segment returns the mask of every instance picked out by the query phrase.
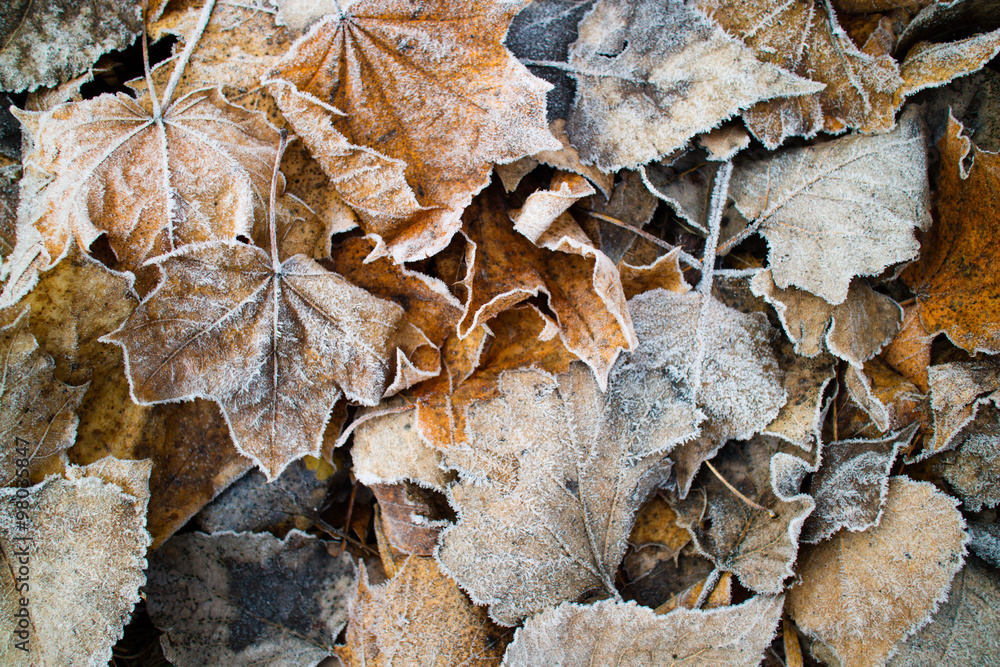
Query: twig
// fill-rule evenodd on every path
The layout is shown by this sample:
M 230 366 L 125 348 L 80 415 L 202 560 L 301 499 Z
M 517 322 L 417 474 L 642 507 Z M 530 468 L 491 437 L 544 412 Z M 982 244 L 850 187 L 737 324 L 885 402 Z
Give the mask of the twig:
M 735 495 L 752 507 L 759 510 L 767 513 L 772 519 L 777 517 L 775 512 L 756 503 L 748 498 L 726 480 L 716 468 L 712 465 L 710 461 L 703 462 L 713 474 Z

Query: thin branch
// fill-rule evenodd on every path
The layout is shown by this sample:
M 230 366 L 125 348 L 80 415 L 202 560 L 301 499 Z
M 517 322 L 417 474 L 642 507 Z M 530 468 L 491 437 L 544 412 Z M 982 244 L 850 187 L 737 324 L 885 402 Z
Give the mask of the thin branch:
M 728 489 L 735 495 L 752 507 L 756 509 L 767 513 L 772 519 L 777 517 L 775 512 L 756 503 L 748 498 L 728 482 L 714 466 L 708 461 L 703 462 L 708 468 L 724 485 Z

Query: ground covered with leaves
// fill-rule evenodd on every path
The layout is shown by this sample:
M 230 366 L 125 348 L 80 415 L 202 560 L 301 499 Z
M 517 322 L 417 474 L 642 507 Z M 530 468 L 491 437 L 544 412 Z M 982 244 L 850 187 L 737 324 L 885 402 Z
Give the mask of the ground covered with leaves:
M 5 665 L 567 665 L 867 666 L 1000 665 L 1000 191 L 1000 7 L 992 0 L 167 0 L 21 1 L 0 8 L 0 354 L 0 561 L 0 661 Z

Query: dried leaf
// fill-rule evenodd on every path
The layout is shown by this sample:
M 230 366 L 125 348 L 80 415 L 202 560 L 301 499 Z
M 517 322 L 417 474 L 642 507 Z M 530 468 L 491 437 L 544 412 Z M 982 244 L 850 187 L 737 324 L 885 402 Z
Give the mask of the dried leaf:
M 896 644 L 925 625 L 946 595 L 953 577 L 961 568 L 964 559 L 966 536 L 962 517 L 951 498 L 936 491 L 930 483 L 912 481 L 904 477 L 890 478 L 888 496 L 879 525 L 864 532 L 840 531 L 829 541 L 804 551 L 798 573 L 802 583 L 792 587 L 788 595 L 788 612 L 802 631 L 829 646 L 845 667 L 880 666 L 896 649 Z
M 913 46 L 908 52 L 901 66 L 900 74 L 904 82 L 897 94 L 898 100 L 897 104 L 901 104 L 902 99 L 924 89 L 943 85 L 956 78 L 975 72 L 984 66 L 1000 52 L 1000 29 L 964 39 L 942 43 L 921 42 Z
M 500 43 L 519 4 L 486 0 L 457 5 L 440 0 L 421 3 L 402 2 L 385 6 L 374 0 L 362 0 L 319 22 L 296 43 L 270 74 L 269 88 L 283 112 L 336 185 L 343 199 L 359 213 L 364 228 L 390 246 L 383 251 L 399 262 L 424 258 L 444 248 L 460 226 L 460 212 L 487 182 L 493 162 L 503 163 L 560 145 L 546 129 L 544 93 L 548 86 L 530 75 Z
M 659 288 L 680 294 L 688 292 L 691 288 L 685 279 L 679 263 L 680 249 L 677 248 L 658 258 L 653 264 L 645 266 L 633 266 L 624 261 L 620 261 L 618 267 L 625 296 L 629 299 L 641 293 Z
M 104 666 L 111 659 L 113 646 L 122 635 L 145 579 L 144 571 L 149 535 L 144 528 L 150 463 L 107 459 L 86 467 L 69 466 L 62 477 L 54 475 L 28 490 L 26 499 L 14 488 L 0 489 L 0 501 L 13 511 L 16 499 L 26 501 L 26 518 L 22 520 L 15 511 L 0 512 L 0 557 L 5 575 L 0 580 L 0 607 L 8 622 L 0 652 L 0 661 L 12 667 L 59 665 Z M 26 641 L 27 652 L 15 647 L 18 641 Z M 26 612 L 26 623 L 19 622 Z
M 675 502 L 680 525 L 690 531 L 697 548 L 721 569 L 735 574 L 744 586 L 758 593 L 777 593 L 783 590 L 783 580 L 793 574 L 792 566 L 796 560 L 799 534 L 804 520 L 813 511 L 814 501 L 806 494 L 784 496 L 779 489 L 771 459 L 775 451 L 760 437 L 744 443 L 734 444 L 723 449 L 712 461 L 724 479 L 758 506 L 750 505 L 722 483 L 716 475 L 703 472 L 701 489 L 696 488 L 684 501 Z
M 566 603 L 532 618 L 516 633 L 502 664 L 506 667 L 525 667 L 541 664 L 557 667 L 580 667 L 597 664 L 631 666 L 655 664 L 698 667 L 757 667 L 781 616 L 782 596 L 756 596 L 740 605 L 707 611 L 679 609 L 661 617 L 633 602 L 602 601 L 588 606 Z
M 444 496 L 436 491 L 412 483 L 402 482 L 394 484 L 373 484 L 371 488 L 378 503 L 384 536 L 394 553 L 401 555 L 410 554 L 427 557 L 433 556 L 441 530 L 448 525 L 453 515 Z
M 904 314 L 899 333 L 881 353 L 881 359 L 915 385 L 923 393 L 929 392 L 928 375 L 928 368 L 931 362 L 931 345 L 932 337 L 924 328 L 920 320 L 918 306 L 911 304 L 903 309 Z
M 834 306 L 821 298 L 794 288 L 778 289 L 768 268 L 757 272 L 750 282 L 752 292 L 768 301 L 775 309 L 786 333 L 795 346 L 795 353 L 808 357 L 815 357 L 825 349 L 856 367 L 875 356 L 898 332 L 903 311 L 894 300 L 871 289 L 865 281 L 860 279 L 852 280 L 844 302 Z
M 830 355 L 822 354 L 812 359 L 799 357 L 791 351 L 791 345 L 787 342 L 782 345 L 778 360 L 784 374 L 784 386 L 788 399 L 776 417 L 760 432 L 764 435 L 777 437 L 808 452 L 819 442 L 824 414 L 824 398 L 827 388 L 836 375 L 836 362 Z
M 613 261 L 618 262 L 636 246 L 650 246 L 658 256 L 660 250 L 638 237 L 630 228 L 641 229 L 652 220 L 658 205 L 656 198 L 648 191 L 643 183 L 641 174 L 634 171 L 623 171 L 618 174 L 618 180 L 608 198 L 592 196 L 589 201 L 588 219 L 596 223 L 600 242 L 600 249 Z M 594 216 L 590 212 L 613 218 L 623 225 L 615 225 L 602 218 Z
M 921 241 L 922 250 L 919 262 L 907 269 L 903 278 L 916 295 L 921 321 L 928 332 L 934 334 L 943 331 L 953 343 L 971 352 L 982 351 L 993 353 L 1000 351 L 1000 336 L 995 325 L 1000 309 L 1000 298 L 993 272 L 980 269 L 993 263 L 993 250 L 999 246 L 995 222 L 1000 206 L 996 193 L 1000 176 L 1000 156 L 978 150 L 962 132 L 962 125 L 949 117 L 947 132 L 939 144 L 941 164 L 937 185 L 937 203 L 938 219 Z
M 190 243 L 250 235 L 256 222 L 263 224 L 266 214 L 265 204 L 278 140 L 277 132 L 260 117 L 230 104 L 215 90 L 196 92 L 170 103 L 157 121 L 148 97 L 136 101 L 122 93 L 60 106 L 44 113 L 18 112 L 28 138 L 18 231 L 32 225 L 42 233 L 50 265 L 65 255 L 73 238 L 85 250 L 103 232 L 124 268 L 136 271 L 145 260 Z
M 676 553 L 683 547 L 690 542 L 691 538 L 687 531 L 677 525 L 677 515 L 666 499 L 657 494 L 641 507 L 636 516 L 635 522 L 629 538 L 629 545 L 639 548 L 649 545 L 657 545 L 662 546 Z
M 333 652 L 333 641 L 347 619 L 347 599 L 356 572 L 350 555 L 330 556 L 323 541 L 293 529 L 282 541 L 268 533 L 188 533 L 175 536 L 150 556 L 149 580 L 146 589 L 147 610 L 154 623 L 165 632 L 160 639 L 166 659 L 180 667 L 209 664 L 230 665 L 315 665 Z
M 751 50 L 706 18 L 696 7 L 681 0 L 637 0 L 628 4 L 598 0 L 580 24 L 580 37 L 569 50 L 569 68 L 578 83 L 574 107 L 568 121 L 568 132 L 584 161 L 608 172 L 641 165 L 682 147 L 697 134 L 712 129 L 741 110 L 761 100 L 817 93 L 822 86 L 758 59 Z
M 131 44 L 142 28 L 140 3 L 109 0 L 82 0 L 67 3 L 60 0 L 45 0 L 39 3 L 28 0 L 13 0 L 0 10 L 0 90 L 34 90 L 41 86 L 54 86 L 84 71 L 106 52 L 123 49 Z
M 878 440 L 855 439 L 829 443 L 823 448 L 821 465 L 810 481 L 809 493 L 815 500 L 816 508 L 804 524 L 801 539 L 803 543 L 817 543 L 825 540 L 843 528 L 856 532 L 866 530 L 879 524 L 888 492 L 890 470 L 900 449 L 906 447 L 915 435 L 917 427 L 913 426 Z
M 793 285 L 820 296 L 835 305 L 845 301 L 853 276 L 877 274 L 887 266 L 916 257 L 918 248 L 912 228 L 926 228 L 930 222 L 928 207 L 929 200 L 923 128 L 914 112 L 907 112 L 894 132 L 877 136 L 854 135 L 806 147 L 785 150 L 763 159 L 739 162 L 733 173 L 730 193 L 740 212 L 758 227 L 769 243 L 769 259 L 775 284 L 783 289 Z
M 299 254 L 279 265 L 258 248 L 238 243 L 217 242 L 189 247 L 155 260 L 162 273 L 161 282 L 120 329 L 102 339 L 123 346 L 132 395 L 138 403 L 151 404 L 201 397 L 217 401 L 225 414 L 236 447 L 273 479 L 292 461 L 307 454 L 318 455 L 331 409 L 343 393 L 350 399 L 374 405 L 383 394 L 389 369 L 390 339 L 402 311 L 398 306 L 374 297 Z
M 830 11 L 830 5 L 804 1 L 766 0 L 738 3 L 725 0 L 698 0 L 697 5 L 719 23 L 730 34 L 744 41 L 762 61 L 774 64 L 825 85 L 821 91 L 811 96 L 762 102 L 744 113 L 744 119 L 751 131 L 771 150 L 790 136 L 811 137 L 821 130 L 837 133 L 849 128 L 869 132 L 884 132 L 894 127 L 896 106 L 893 95 L 902 82 L 895 62 L 889 55 L 871 55 L 858 49 Z
M 878 358 L 873 358 L 860 369 L 853 366 L 848 368 L 844 374 L 843 379 L 850 397 L 869 417 L 874 425 L 882 432 L 903 428 L 917 422 L 922 426 L 928 424 L 930 414 L 926 397 L 909 381 Z
M 494 667 L 499 665 L 510 638 L 510 631 L 495 625 L 481 608 L 474 606 L 451 580 L 444 576 L 433 559 L 410 557 L 389 581 L 380 586 L 371 586 L 364 568 L 351 604 L 346 646 L 337 648 L 337 654 L 348 666 L 447 667 L 460 664 L 475 667 Z
M 1000 566 L 1000 523 L 984 524 L 970 522 L 969 531 L 971 536 L 969 547 L 975 554 L 996 568 Z
M 949 448 L 954 447 L 958 451 L 946 453 L 934 460 L 930 468 L 945 479 L 958 497 L 962 499 L 964 508 L 974 512 L 1000 504 L 1000 448 L 996 445 L 1000 437 L 1000 412 L 995 404 L 986 403 L 977 413 L 974 420 L 962 428 L 949 444 Z
M 924 446 L 929 455 L 955 448 L 956 436 L 971 423 L 982 405 L 997 404 L 1000 399 L 1000 366 L 993 360 L 978 361 L 949 363 L 931 367 L 928 372 L 931 395 L 931 407 L 934 417 L 934 438 Z
M 358 481 L 368 486 L 379 484 L 390 484 L 412 480 L 426 487 L 443 491 L 451 478 L 441 466 L 441 455 L 439 451 L 422 440 L 417 429 L 417 416 L 414 410 L 396 411 L 405 407 L 405 403 L 397 398 L 381 404 L 387 409 L 395 411 L 361 422 L 368 414 L 379 414 L 380 408 L 371 409 L 358 415 L 359 424 L 354 432 L 351 454 L 353 465 L 353 473 Z
M 576 148 L 571 145 L 566 129 L 566 121 L 562 116 L 549 125 L 550 132 L 562 143 L 562 148 L 556 151 L 548 150 L 538 152 L 530 158 L 539 163 L 584 176 L 601 191 L 605 198 L 610 198 L 615 184 L 615 175 L 602 172 L 594 166 L 584 164 Z M 592 0 L 581 2 L 577 0 L 533 0 L 515 19 L 515 23 L 536 7 L 550 7 L 562 4 L 580 8 L 582 15 L 582 9 L 590 5 Z M 511 46 L 511 40 L 513 36 L 514 24 L 512 24 L 511 30 L 508 34 L 508 46 Z M 550 91 L 549 105 L 550 113 L 552 112 L 552 95 L 556 90 Z M 566 56 L 565 50 L 558 60 L 564 60 Z
M 21 477 L 20 483 L 41 480 L 46 474 L 59 471 L 67 461 L 65 451 L 74 443 L 78 422 L 77 411 L 87 386 L 73 387 L 60 382 L 54 375 L 55 365 L 50 356 L 43 351 L 29 329 L 29 312 L 26 308 L 14 322 L 0 329 L 0 375 L 3 379 L 0 389 L 0 438 L 4 444 L 0 452 L 0 485 L 6 486 Z

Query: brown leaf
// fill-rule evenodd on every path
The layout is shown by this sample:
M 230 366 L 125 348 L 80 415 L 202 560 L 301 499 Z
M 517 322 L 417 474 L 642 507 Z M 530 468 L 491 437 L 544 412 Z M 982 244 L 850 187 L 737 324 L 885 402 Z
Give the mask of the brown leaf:
M 928 455 L 952 449 L 956 446 L 955 439 L 962 429 L 972 422 L 981 406 L 992 404 L 996 405 L 1000 397 L 1000 366 L 993 360 L 958 362 L 934 366 L 929 369 L 929 380 L 931 395 L 931 407 L 934 417 L 934 438 L 924 446 Z
M 931 362 L 931 345 L 932 337 L 924 328 L 919 316 L 919 307 L 913 303 L 905 308 L 902 323 L 898 334 L 881 353 L 881 357 L 886 363 L 913 383 L 923 393 L 929 392 L 928 375 L 928 368 Z
M 937 492 L 930 483 L 912 481 L 904 477 L 890 478 L 888 496 L 881 521 L 876 527 L 860 533 L 841 531 L 829 541 L 804 551 L 798 573 L 802 583 L 792 587 L 788 595 L 788 611 L 800 629 L 829 646 L 845 667 L 879 667 L 896 649 L 897 643 L 925 625 L 938 605 L 946 596 L 953 577 L 961 568 L 964 558 L 966 537 L 963 520 L 952 498 Z
M 915 423 L 925 426 L 929 421 L 930 414 L 926 397 L 917 387 L 882 361 L 877 357 L 866 363 L 861 369 L 853 366 L 848 368 L 844 374 L 843 379 L 851 398 L 867 414 L 878 429 L 883 432 L 904 428 Z
M 4 575 L 0 579 L 0 608 L 8 623 L 7 640 L 0 654 L 4 664 L 13 667 L 34 667 L 38 665 L 78 665 L 96 667 L 107 664 L 140 595 L 139 588 L 145 581 L 145 557 L 150 537 L 144 528 L 150 463 L 107 459 L 85 467 L 69 466 L 63 476 L 52 476 L 27 491 L 25 524 L 15 520 L 15 511 L 0 512 L 0 561 Z M 13 511 L 21 489 L 0 488 L 0 502 Z M 16 650 L 14 641 L 27 640 L 28 651 Z M 15 581 L 18 571 L 30 581 Z M 16 614 L 28 614 L 24 625 Z
M 649 545 L 657 545 L 662 546 L 676 553 L 683 547 L 690 542 L 691 538 L 687 531 L 677 525 L 677 515 L 667 500 L 657 493 L 646 503 L 641 507 L 636 516 L 629 540 L 629 544 L 638 548 Z
M 790 344 L 786 342 L 781 346 L 777 361 L 784 372 L 784 386 L 788 399 L 776 417 L 760 432 L 765 435 L 777 437 L 808 452 L 812 452 L 816 443 L 820 442 L 820 433 L 824 416 L 824 398 L 827 388 L 836 375 L 836 359 L 825 353 L 812 359 L 800 357 L 792 352 Z
M 580 23 L 579 39 L 569 48 L 569 69 L 577 81 L 577 95 L 568 122 L 568 132 L 584 161 L 606 171 L 634 168 L 685 146 L 696 134 L 712 129 L 741 110 L 765 99 L 813 94 L 822 86 L 758 59 L 751 50 L 705 17 L 697 8 L 680 0 L 637 0 L 627 3 L 599 0 Z
M 133 399 L 145 405 L 201 397 L 217 401 L 226 417 L 236 447 L 273 479 L 292 461 L 306 454 L 318 455 L 332 408 L 341 395 L 371 405 L 379 401 L 388 379 L 390 340 L 403 309 L 374 297 L 299 254 L 279 264 L 259 248 L 238 243 L 216 242 L 182 249 L 157 260 L 163 280 L 121 328 L 103 339 L 123 346 Z
M 65 451 L 74 443 L 79 419 L 76 413 L 87 387 L 73 387 L 60 382 L 54 375 L 55 365 L 50 356 L 43 351 L 29 329 L 29 310 L 25 309 L 14 322 L 0 329 L 0 375 L 3 379 L 0 389 L 0 437 L 5 444 L 0 452 L 0 485 L 7 486 L 14 482 L 26 485 L 31 481 L 40 481 L 47 474 L 59 471 L 67 461 Z
M 443 495 L 407 481 L 394 484 L 374 484 L 370 487 L 375 495 L 380 511 L 384 535 L 394 552 L 429 557 L 433 555 L 441 530 L 449 523 L 443 518 L 452 515 Z
M 444 248 L 460 226 L 460 215 L 474 194 L 486 185 L 493 162 L 503 163 L 560 145 L 548 131 L 545 116 L 545 83 L 535 78 L 502 46 L 503 35 L 520 5 L 487 0 L 456 5 L 440 0 L 420 4 L 407 2 L 385 7 L 374 0 L 361 0 L 317 23 L 273 69 L 268 86 L 283 112 L 336 185 L 340 194 L 361 216 L 363 228 L 389 244 L 382 252 L 400 262 L 424 258 Z
M 614 187 L 615 179 L 614 174 L 608 174 L 591 165 L 582 163 L 578 150 L 571 144 L 566 128 L 566 119 L 558 118 L 549 125 L 550 131 L 563 146 L 558 150 L 544 150 L 533 155 L 531 159 L 554 168 L 575 173 L 585 177 L 599 189 L 605 197 L 609 197 Z
M 949 117 L 947 132 L 939 144 L 941 164 L 937 185 L 937 203 L 938 219 L 921 241 L 921 259 L 902 275 L 916 295 L 921 320 L 928 333 L 944 332 L 954 344 L 969 351 L 1000 352 L 1000 337 L 994 324 L 1000 316 L 1000 295 L 994 272 L 981 270 L 994 263 L 994 250 L 1000 246 L 1000 235 L 994 222 L 1000 214 L 1000 156 L 978 150 L 962 132 L 962 124 Z
M 124 268 L 136 271 L 147 258 L 160 255 L 186 244 L 251 234 L 255 224 L 265 222 L 267 193 L 278 139 L 277 132 L 259 116 L 229 104 L 216 90 L 195 92 L 171 103 L 157 120 L 148 97 L 136 101 L 124 94 L 108 95 L 58 107 L 45 113 L 18 112 L 30 145 L 24 157 L 23 199 L 19 215 L 19 229 L 33 225 L 43 235 L 50 265 L 65 255 L 73 238 L 85 250 L 103 232 Z
M 988 403 L 978 410 L 974 420 L 962 428 L 949 444 L 949 448 L 956 448 L 956 452 L 946 452 L 931 463 L 931 470 L 943 477 L 962 501 L 965 509 L 975 512 L 981 511 L 984 507 L 994 507 L 1000 504 L 1000 451 L 996 445 L 1000 436 L 1000 411 L 994 404 Z
M 680 267 L 679 261 L 680 249 L 677 248 L 660 257 L 652 264 L 644 266 L 632 266 L 623 260 L 619 262 L 618 267 L 625 296 L 629 299 L 641 293 L 659 288 L 680 294 L 690 291 L 691 287 L 684 278 L 683 271 Z
M 771 63 L 823 84 L 825 88 L 811 96 L 761 102 L 743 114 L 750 130 L 769 148 L 774 149 L 790 136 L 811 137 L 821 130 L 835 134 L 849 128 L 869 132 L 885 132 L 895 125 L 895 92 L 902 82 L 895 62 L 889 55 L 873 56 L 858 49 L 829 10 L 829 5 L 805 1 L 761 0 L 745 3 L 737 3 L 724 0 L 698 0 L 698 6 L 718 22 L 730 34 L 742 39 L 762 61 Z
M 756 667 L 773 636 L 781 615 L 782 596 L 756 596 L 738 606 L 717 608 L 709 611 L 679 609 L 662 616 L 632 602 L 625 603 L 608 600 L 585 606 L 566 603 L 528 620 L 523 628 L 518 630 L 503 662 L 504 667 L 526 667 L 543 664 L 565 667 L 584 667 L 588 665 L 672 665 L 683 667 L 725 665 L 729 667 Z
M 347 619 L 347 599 L 356 572 L 350 555 L 330 556 L 325 542 L 294 529 L 282 541 L 267 533 L 188 533 L 176 536 L 151 555 L 146 595 L 147 609 L 153 622 L 164 631 L 161 642 L 166 659 L 180 667 L 210 664 L 299 665 L 316 664 L 333 652 L 333 641 Z
M 904 82 L 897 94 L 897 104 L 902 105 L 902 99 L 922 90 L 943 85 L 956 78 L 975 72 L 984 66 L 1000 52 L 1000 29 L 964 39 L 942 43 L 920 42 L 909 49 L 902 64 L 900 73 Z
M 337 655 L 345 661 L 346 666 L 449 667 L 460 664 L 472 667 L 494 667 L 499 665 L 510 638 L 511 632 L 494 624 L 482 609 L 473 605 L 453 582 L 443 575 L 433 559 L 410 557 L 389 581 L 380 586 L 371 586 L 364 568 L 351 604 L 346 646 L 337 646 Z

